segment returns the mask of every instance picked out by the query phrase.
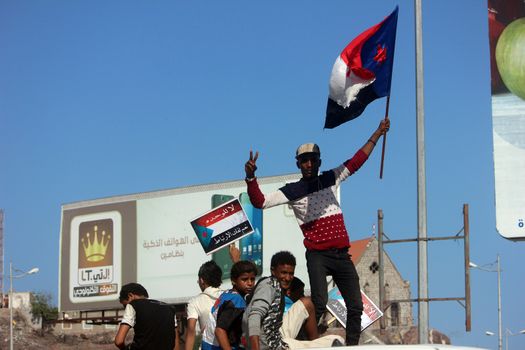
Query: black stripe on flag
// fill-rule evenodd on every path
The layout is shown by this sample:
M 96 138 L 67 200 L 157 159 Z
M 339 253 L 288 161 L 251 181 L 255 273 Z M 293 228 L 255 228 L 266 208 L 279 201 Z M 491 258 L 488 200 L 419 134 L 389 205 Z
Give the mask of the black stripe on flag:
M 344 108 L 331 99 L 328 99 L 325 123 L 324 128 L 332 129 L 350 120 L 354 119 L 362 114 L 367 105 L 379 97 L 374 90 L 374 82 L 359 91 L 355 100 L 351 102 L 349 107 Z
M 206 250 L 207 254 L 209 252 L 228 245 L 231 243 L 244 236 L 249 232 L 254 231 L 249 221 L 247 220 L 242 222 L 238 225 L 211 238 L 210 242 Z

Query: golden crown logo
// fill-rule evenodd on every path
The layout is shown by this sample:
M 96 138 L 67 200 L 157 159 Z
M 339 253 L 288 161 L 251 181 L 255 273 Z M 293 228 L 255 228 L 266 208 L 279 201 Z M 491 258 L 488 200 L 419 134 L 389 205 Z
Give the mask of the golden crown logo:
M 106 233 L 103 229 L 99 242 L 98 227 L 96 224 L 94 227 L 94 237 L 92 242 L 90 239 L 90 234 L 88 231 L 86 235 L 86 240 L 83 238 L 81 239 L 85 254 L 86 258 L 89 262 L 98 262 L 104 259 L 105 257 L 111 236 L 108 234 L 106 239 Z

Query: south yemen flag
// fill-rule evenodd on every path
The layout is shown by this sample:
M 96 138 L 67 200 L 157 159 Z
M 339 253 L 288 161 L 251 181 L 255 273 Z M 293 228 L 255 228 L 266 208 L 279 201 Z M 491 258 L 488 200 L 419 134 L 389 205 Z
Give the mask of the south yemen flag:
M 348 45 L 337 58 L 332 70 L 329 85 L 329 95 L 324 128 L 334 128 L 361 115 L 367 105 L 376 99 L 390 94 L 390 89 L 394 54 L 398 12 L 398 6 L 394 11 L 380 23 L 366 30 L 353 40 Z

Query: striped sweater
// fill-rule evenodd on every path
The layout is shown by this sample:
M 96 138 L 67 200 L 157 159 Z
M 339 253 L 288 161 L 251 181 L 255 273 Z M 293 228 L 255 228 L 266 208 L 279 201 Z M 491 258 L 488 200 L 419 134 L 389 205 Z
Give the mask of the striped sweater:
M 369 157 L 360 149 L 353 157 L 338 167 L 322 173 L 314 179 L 307 181 L 303 179 L 286 185 L 274 192 L 264 195 L 260 189 L 256 179 L 246 181 L 248 186 L 248 192 L 251 202 L 255 207 L 264 209 L 283 204 L 290 204 L 304 236 L 304 244 L 307 249 L 316 250 L 324 250 L 334 248 L 342 248 L 349 247 L 349 236 L 345 227 L 343 215 L 337 197 L 337 192 L 341 182 L 357 171 Z

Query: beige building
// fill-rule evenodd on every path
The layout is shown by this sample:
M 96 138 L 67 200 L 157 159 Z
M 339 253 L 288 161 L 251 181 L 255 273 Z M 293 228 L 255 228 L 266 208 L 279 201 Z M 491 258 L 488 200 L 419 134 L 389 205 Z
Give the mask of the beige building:
M 12 301 L 14 310 L 15 309 L 31 310 L 31 293 L 29 292 L 13 292 Z
M 375 236 L 351 242 L 351 249 L 352 259 L 359 275 L 361 288 L 370 299 L 383 311 L 387 329 L 392 328 L 409 328 L 413 326 L 412 303 L 405 302 L 401 303 L 391 301 L 411 298 L 409 281 L 404 280 L 395 265 L 386 253 L 384 253 L 384 282 L 385 294 L 384 298 L 385 302 L 384 306 L 379 305 L 379 273 L 378 250 L 378 242 Z M 381 324 L 377 321 L 368 328 L 371 329 L 379 329 Z

